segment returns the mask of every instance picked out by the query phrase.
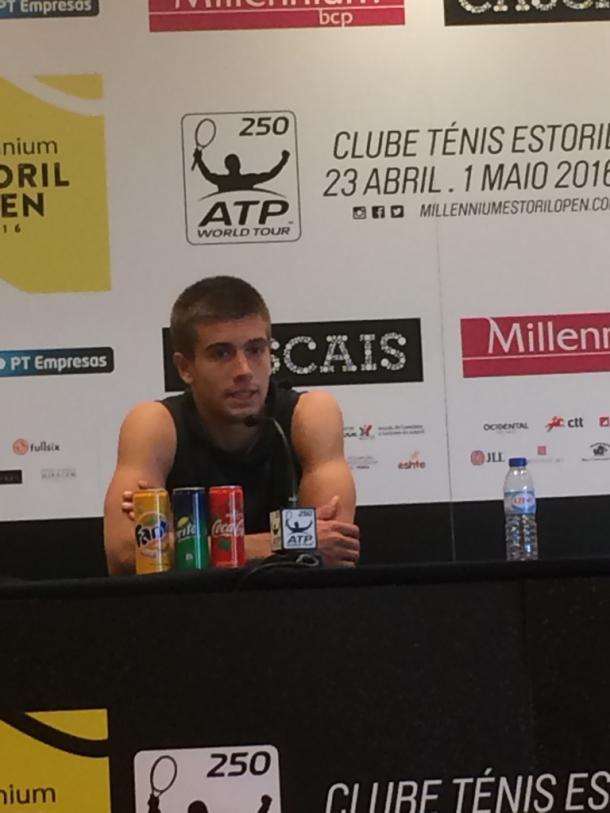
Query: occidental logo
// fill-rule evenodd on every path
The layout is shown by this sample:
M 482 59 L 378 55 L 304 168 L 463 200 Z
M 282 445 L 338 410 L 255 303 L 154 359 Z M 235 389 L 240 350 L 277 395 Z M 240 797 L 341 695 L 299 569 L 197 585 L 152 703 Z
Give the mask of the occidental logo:
M 461 320 L 461 331 L 463 366 L 464 378 L 494 376 L 605 372 L 610 371 L 610 313 L 580 313 L 574 314 L 465 318 Z

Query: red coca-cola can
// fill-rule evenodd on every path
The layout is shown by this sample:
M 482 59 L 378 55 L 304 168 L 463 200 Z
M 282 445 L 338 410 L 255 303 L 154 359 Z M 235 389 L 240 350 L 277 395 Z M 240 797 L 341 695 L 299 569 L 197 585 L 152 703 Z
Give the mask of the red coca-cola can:
M 241 486 L 219 486 L 210 488 L 208 493 L 210 524 L 211 558 L 213 568 L 232 568 L 245 566 L 244 506 L 243 490 Z

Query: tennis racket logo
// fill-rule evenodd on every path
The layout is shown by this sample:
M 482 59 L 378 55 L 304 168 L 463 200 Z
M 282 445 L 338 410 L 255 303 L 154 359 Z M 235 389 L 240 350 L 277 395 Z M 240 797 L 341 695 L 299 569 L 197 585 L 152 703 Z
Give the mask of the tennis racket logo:
M 216 136 L 216 126 L 213 120 L 209 118 L 203 118 L 199 123 L 195 131 L 195 152 L 199 152 L 199 154 L 212 143 Z M 197 165 L 196 159 L 194 157 L 191 170 L 195 169 Z
M 149 779 L 150 785 L 150 792 L 148 800 L 148 813 L 161 813 L 160 800 L 163 795 L 174 785 L 178 775 L 178 768 L 176 760 L 170 756 L 161 756 L 155 760 L 151 767 Z
M 295 115 L 287 112 L 264 113 L 187 114 L 182 119 L 185 193 L 188 241 L 194 244 L 237 242 L 273 242 L 299 239 L 300 223 L 296 131 Z

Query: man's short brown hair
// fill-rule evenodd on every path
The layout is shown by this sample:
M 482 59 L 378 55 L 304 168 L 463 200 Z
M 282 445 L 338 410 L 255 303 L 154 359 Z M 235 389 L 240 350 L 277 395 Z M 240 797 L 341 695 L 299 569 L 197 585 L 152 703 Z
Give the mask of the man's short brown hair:
M 230 321 L 258 315 L 270 324 L 270 315 L 266 304 L 259 292 L 251 285 L 240 278 L 229 276 L 214 276 L 205 278 L 187 287 L 179 296 L 172 309 L 170 323 L 170 335 L 174 351 L 193 358 L 197 338 L 197 327 L 202 321 Z

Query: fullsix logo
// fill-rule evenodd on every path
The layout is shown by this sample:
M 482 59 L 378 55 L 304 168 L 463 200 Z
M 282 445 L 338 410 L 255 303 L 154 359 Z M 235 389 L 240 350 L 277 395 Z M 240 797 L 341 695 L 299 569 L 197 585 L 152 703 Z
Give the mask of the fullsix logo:
M 413 382 L 423 382 L 423 373 L 420 319 L 413 319 L 294 323 L 276 324 L 272 326 L 272 372 L 280 380 L 295 386 L 311 386 Z M 172 361 L 173 353 L 168 329 L 164 328 L 163 335 L 165 382 L 166 392 L 184 390 L 184 385 L 179 378 Z M 352 429 L 360 437 L 360 426 Z M 363 432 L 371 431 L 363 424 Z
M 610 313 L 580 313 L 555 315 L 466 318 L 461 320 L 461 334 L 464 378 L 472 377 L 580 373 L 610 371 Z
M 0 377 L 13 377 L 110 373 L 114 371 L 114 356 L 112 348 L 105 347 L 95 348 L 67 348 L 43 350 L 12 350 L 0 351 Z
M 97 16 L 99 12 L 99 0 L 0 0 L 0 20 L 9 19 L 68 17 L 78 17 Z
M 301 235 L 296 122 L 294 114 L 287 111 L 272 112 L 187 114 L 182 120 L 183 160 L 187 241 L 195 245 L 297 241 Z
M 447 25 L 470 25 L 528 23 L 547 22 L 599 21 L 610 20 L 610 2 L 606 0 L 445 0 L 445 21 Z
M 23 438 L 19 438 L 13 442 L 12 447 L 13 453 L 22 456 L 28 453 L 48 453 L 60 451 L 60 445 L 54 442 L 44 441 L 31 443 Z

